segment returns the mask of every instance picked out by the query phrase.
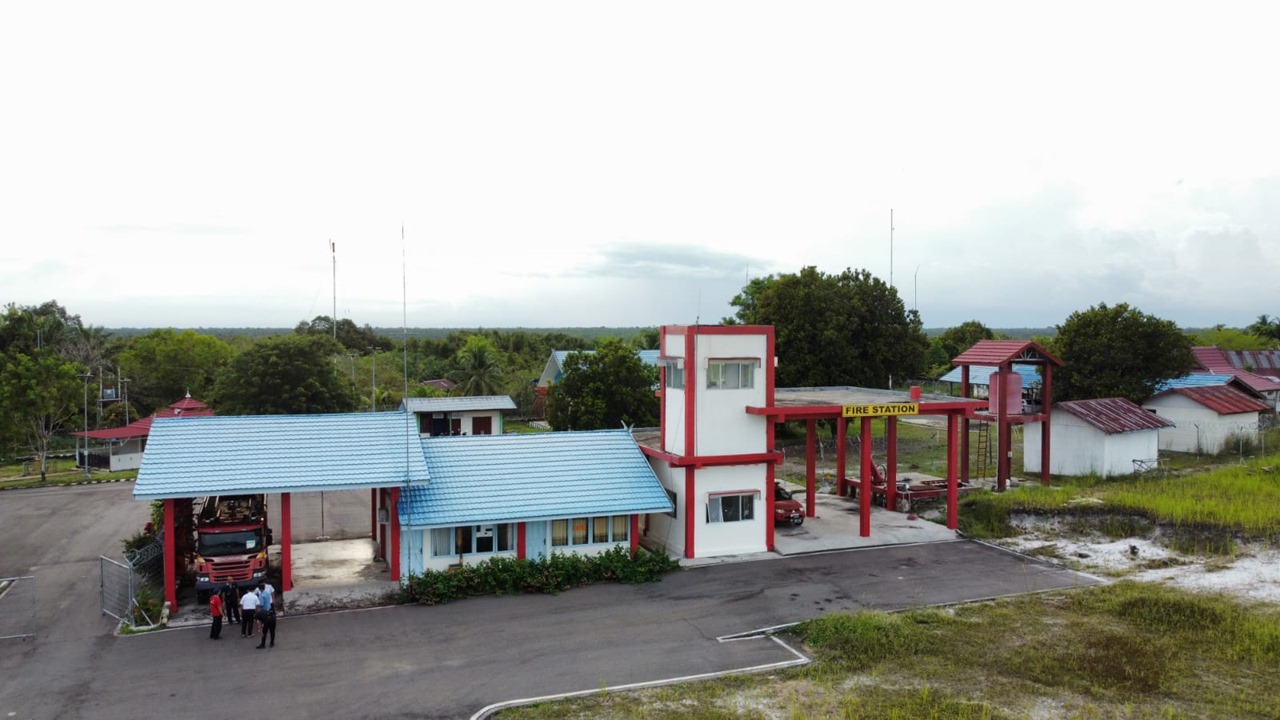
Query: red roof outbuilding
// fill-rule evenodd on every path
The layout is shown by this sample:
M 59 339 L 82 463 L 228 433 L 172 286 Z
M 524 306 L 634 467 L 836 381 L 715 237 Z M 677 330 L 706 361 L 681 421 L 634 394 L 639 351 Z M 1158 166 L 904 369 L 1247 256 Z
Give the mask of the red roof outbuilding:
M 1125 398 L 1102 398 L 1094 399 L 1058 402 L 1055 407 L 1071 413 L 1109 435 L 1170 427 L 1175 427 L 1174 423 L 1147 410 Z
M 1151 399 L 1165 396 L 1171 393 L 1179 394 L 1189 398 L 1221 415 L 1266 411 L 1272 408 L 1269 404 L 1227 385 L 1212 386 L 1180 387 L 1170 389 L 1155 395 Z

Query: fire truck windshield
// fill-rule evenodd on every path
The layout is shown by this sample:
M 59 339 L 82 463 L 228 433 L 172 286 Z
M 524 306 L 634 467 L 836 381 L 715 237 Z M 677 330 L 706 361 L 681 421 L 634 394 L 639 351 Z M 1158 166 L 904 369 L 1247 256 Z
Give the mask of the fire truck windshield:
M 215 533 L 203 533 L 199 535 L 198 551 L 200 555 L 213 557 L 237 554 L 256 553 L 263 549 L 262 539 L 257 531 L 242 531 Z

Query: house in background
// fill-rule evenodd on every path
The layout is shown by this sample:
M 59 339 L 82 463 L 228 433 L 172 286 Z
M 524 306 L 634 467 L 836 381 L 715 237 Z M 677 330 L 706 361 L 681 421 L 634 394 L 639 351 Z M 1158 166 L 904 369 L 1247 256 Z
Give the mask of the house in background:
M 215 412 L 204 403 L 194 399 L 188 393 L 184 398 L 152 414 L 121 427 L 72 433 L 76 436 L 105 443 L 106 447 L 90 448 L 80 451 L 77 466 L 95 468 L 112 472 L 116 471 L 136 469 L 140 467 L 153 421 L 158 418 L 197 417 L 213 416 Z
M 1020 376 L 1023 399 L 1029 403 L 1039 402 L 1042 381 L 1036 366 L 1028 364 L 1012 364 L 1012 370 Z M 993 366 L 971 365 L 969 369 L 970 373 L 969 382 L 972 398 L 989 398 L 990 376 L 999 369 Z M 963 367 L 954 367 L 937 381 L 949 383 L 953 394 L 955 386 L 961 384 Z
M 592 350 L 567 351 L 553 350 L 550 355 L 543 371 L 535 383 L 535 395 L 532 413 L 535 417 L 542 418 L 546 417 L 546 398 L 549 387 L 560 382 L 563 378 L 565 361 L 570 354 L 578 352 L 589 354 L 596 352 Z M 637 350 L 636 354 L 644 364 L 657 367 L 659 363 L 660 350 Z
M 420 435 L 425 436 L 468 435 L 501 435 L 504 431 L 504 411 L 516 410 L 516 405 L 510 396 L 467 396 L 432 398 L 407 398 L 400 407 L 415 415 Z
M 1200 369 L 1208 373 L 1231 376 L 1247 392 L 1268 402 L 1273 411 L 1280 410 L 1280 361 L 1280 351 L 1225 351 L 1215 347 L 1193 347 L 1192 352 Z
M 424 381 L 420 384 L 424 387 L 430 387 L 440 391 L 446 394 L 452 392 L 457 385 L 456 381 L 446 378 L 438 378 Z
M 400 504 L 405 570 L 411 574 L 485 561 L 491 557 L 542 559 L 554 553 L 600 554 L 616 547 L 632 549 L 639 547 L 641 515 L 672 512 L 672 505 L 630 433 L 622 430 L 495 435 L 487 438 L 425 437 L 420 443 L 430 475 L 428 482 L 410 484 Z
M 1171 421 L 1151 413 L 1124 397 L 1055 402 L 1050 421 L 1050 438 L 1053 449 L 1049 470 L 1051 474 L 1072 476 L 1094 474 L 1105 477 L 1131 474 L 1144 463 L 1153 461 L 1158 457 L 1159 431 L 1174 427 Z M 1040 445 L 1043 423 L 1024 424 L 1024 473 L 1039 473 L 1041 469 Z
M 1256 440 L 1260 412 L 1274 410 L 1272 405 L 1231 386 L 1223 384 L 1207 386 L 1173 387 L 1157 393 L 1143 403 L 1143 408 L 1173 422 L 1177 427 L 1161 430 L 1159 450 L 1213 454 L 1223 451 L 1229 439 L 1242 437 Z

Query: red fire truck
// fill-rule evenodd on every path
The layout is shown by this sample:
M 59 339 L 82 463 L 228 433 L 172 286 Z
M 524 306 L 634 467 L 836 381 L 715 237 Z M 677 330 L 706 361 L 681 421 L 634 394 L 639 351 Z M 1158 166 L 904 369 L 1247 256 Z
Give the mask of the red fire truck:
M 272 531 L 267 525 L 267 505 L 265 495 L 214 496 L 203 498 L 195 517 L 195 534 L 194 553 L 195 585 L 198 603 L 206 602 L 211 592 L 229 581 L 239 588 L 250 588 L 266 578 L 268 570 L 268 546 L 272 544 Z

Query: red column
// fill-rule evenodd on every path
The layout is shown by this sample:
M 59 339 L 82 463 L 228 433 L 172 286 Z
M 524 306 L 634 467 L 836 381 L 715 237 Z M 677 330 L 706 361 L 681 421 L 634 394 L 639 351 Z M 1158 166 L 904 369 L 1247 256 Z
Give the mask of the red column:
M 887 449 L 886 474 L 886 509 L 896 509 L 897 449 L 898 416 L 887 416 L 886 421 Z
M 395 581 L 400 580 L 400 528 L 397 508 L 400 491 L 400 487 L 393 487 L 390 491 L 389 515 L 390 535 L 390 545 L 388 549 L 390 564 L 390 580 Z
M 953 530 L 958 528 L 958 471 L 959 465 L 957 460 L 958 446 L 964 444 L 957 438 L 960 425 L 958 414 L 950 411 L 947 416 L 947 527 Z
M 171 612 L 177 611 L 176 593 L 177 577 L 177 561 L 175 543 L 175 500 L 167 497 L 163 500 L 164 560 L 164 571 L 165 601 L 169 603 Z
M 695 468 L 686 466 L 685 471 L 685 557 L 691 559 L 695 557 L 695 514 L 697 506 L 695 499 L 696 484 L 695 479 Z
M 860 491 L 860 537 L 870 537 L 871 533 L 872 491 L 872 456 L 871 417 L 862 417 L 861 422 L 861 468 Z
M 633 558 L 639 548 L 640 524 L 640 518 L 638 514 L 632 514 L 630 517 L 630 550 Z
M 377 541 L 380 555 L 384 560 L 389 560 L 389 556 L 387 552 L 387 526 L 384 522 L 377 525 L 378 533 Z M 386 495 L 386 490 L 381 487 L 378 491 L 378 498 L 375 507 L 375 513 L 382 508 Z
M 816 420 L 810 418 L 806 423 L 806 517 L 812 518 L 816 516 Z
M 516 529 L 517 537 L 517 557 L 520 559 L 527 559 L 526 530 L 526 522 L 519 522 Z
M 848 419 L 841 417 L 836 420 L 837 467 L 837 497 L 847 497 L 848 491 L 846 478 L 847 472 L 847 456 L 846 452 Z
M 961 475 L 967 482 L 970 478 L 970 450 L 969 446 L 970 426 L 970 420 L 966 416 L 961 422 L 962 428 L 959 453 L 960 471 Z M 962 368 L 961 394 L 962 398 L 969 398 L 970 390 L 969 377 L 970 367 L 965 364 Z M 951 416 L 948 414 L 949 422 Z
M 371 539 L 378 542 L 378 531 L 379 525 L 378 523 L 377 512 L 379 505 L 379 490 L 375 487 L 371 492 Z
M 282 591 L 286 592 L 293 589 L 291 577 L 292 566 L 291 545 L 291 493 L 281 493 L 281 523 L 282 527 L 281 552 Z

